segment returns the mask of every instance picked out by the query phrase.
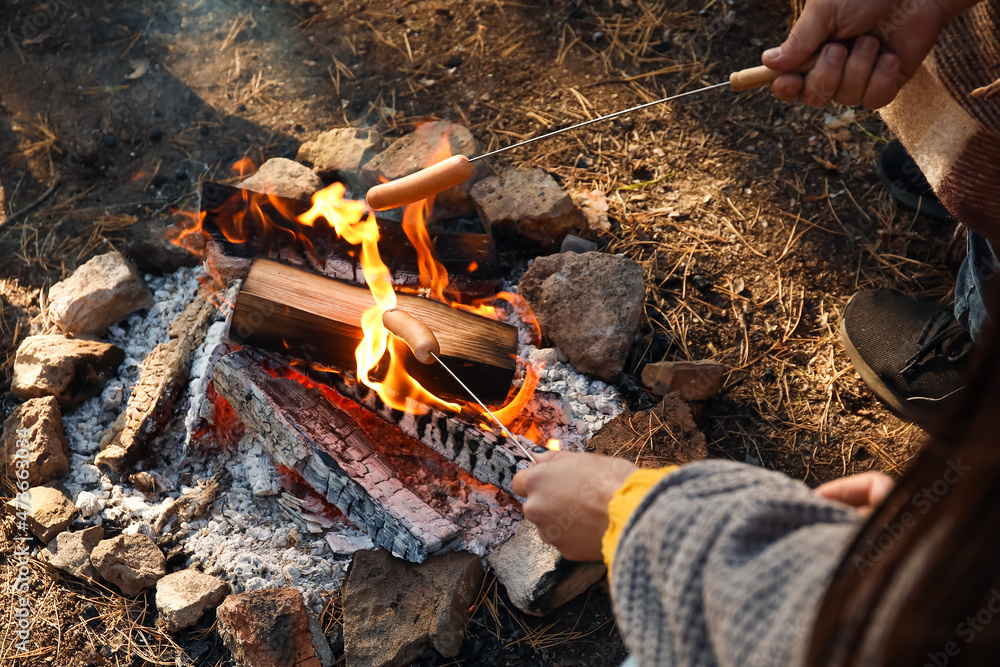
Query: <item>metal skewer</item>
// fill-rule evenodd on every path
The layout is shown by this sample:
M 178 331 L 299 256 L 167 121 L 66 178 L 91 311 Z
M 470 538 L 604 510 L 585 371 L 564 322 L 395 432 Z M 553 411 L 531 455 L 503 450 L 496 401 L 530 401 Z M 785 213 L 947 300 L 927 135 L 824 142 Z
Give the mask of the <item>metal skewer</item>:
M 469 163 L 485 158 L 538 141 L 546 139 L 563 133 L 624 115 L 650 107 L 691 95 L 718 88 L 731 85 L 728 80 L 720 83 L 674 95 L 619 111 L 603 116 L 585 121 L 510 145 L 495 150 L 484 154 L 469 158 Z
M 433 351 L 429 353 L 448 373 L 476 402 L 500 428 L 506 437 L 514 442 L 532 462 L 537 462 L 532 455 L 509 430 L 482 402 L 476 395 Z
M 371 210 L 382 211 L 413 203 L 432 196 L 468 180 L 474 173 L 473 162 L 564 133 L 677 99 L 721 88 L 727 86 L 735 92 L 752 89 L 773 82 L 785 73 L 762 65 L 731 73 L 728 82 L 721 82 L 638 105 L 543 134 L 471 158 L 464 155 L 454 155 L 417 172 L 393 181 L 383 183 L 370 189 L 366 196 L 366 201 Z M 815 57 L 796 71 L 800 73 L 808 72 L 816 63 Z

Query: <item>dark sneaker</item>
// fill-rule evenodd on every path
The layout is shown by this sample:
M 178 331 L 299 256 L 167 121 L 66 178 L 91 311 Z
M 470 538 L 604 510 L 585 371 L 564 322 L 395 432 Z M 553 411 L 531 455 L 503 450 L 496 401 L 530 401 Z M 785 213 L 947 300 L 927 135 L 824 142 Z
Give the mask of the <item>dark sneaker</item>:
M 845 308 L 840 328 L 843 343 L 858 373 L 878 398 L 903 419 L 921 424 L 933 422 L 964 385 L 963 372 L 972 344 L 971 336 L 954 317 L 950 308 L 934 303 L 918 301 L 887 290 L 871 290 L 854 294 Z

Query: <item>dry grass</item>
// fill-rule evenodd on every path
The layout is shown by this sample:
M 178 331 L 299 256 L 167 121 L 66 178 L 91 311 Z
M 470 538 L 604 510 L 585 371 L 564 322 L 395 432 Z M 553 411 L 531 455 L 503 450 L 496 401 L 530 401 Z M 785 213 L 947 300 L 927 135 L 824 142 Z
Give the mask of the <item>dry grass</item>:
M 102 586 L 92 586 L 65 579 L 59 573 L 34 558 L 30 559 L 30 631 L 32 650 L 27 654 L 16 651 L 17 638 L 13 634 L 16 624 L 11 621 L 20 594 L 13 589 L 20 563 L 14 556 L 14 543 L 9 539 L 15 531 L 8 519 L 0 530 L 0 601 L 5 617 L 0 637 L 0 666 L 18 667 L 29 664 L 80 665 L 99 663 L 120 666 L 137 664 L 158 665 L 191 664 L 191 660 L 171 636 L 155 627 L 154 622 L 156 614 L 151 595 L 127 598 Z
M 595 626 L 582 629 L 584 615 L 590 612 L 592 590 L 574 605 L 576 609 L 572 618 L 565 615 L 541 618 L 526 615 L 509 604 L 493 574 L 487 574 L 477 600 L 470 613 L 470 624 L 477 626 L 501 646 L 504 652 L 515 652 L 522 644 L 530 648 L 530 654 L 535 655 L 601 635 L 608 636 L 618 632 L 611 616 Z

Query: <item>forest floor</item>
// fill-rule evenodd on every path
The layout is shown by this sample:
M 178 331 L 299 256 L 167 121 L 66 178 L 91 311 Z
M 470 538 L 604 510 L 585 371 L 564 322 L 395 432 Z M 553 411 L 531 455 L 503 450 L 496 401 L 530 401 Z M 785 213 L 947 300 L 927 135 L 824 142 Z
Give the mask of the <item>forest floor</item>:
M 725 80 L 731 71 L 758 64 L 761 51 L 782 41 L 797 10 L 796 4 L 732 3 L 721 0 L 601 0 L 518 2 L 503 0 L 345 0 L 341 2 L 209 0 L 74 3 L 52 0 L 9 4 L 0 19 L 0 174 L 11 218 L 0 230 L 0 394 L 8 388 L 14 351 L 43 305 L 43 291 L 95 254 L 120 244 L 130 224 L 192 205 L 200 180 L 231 181 L 236 160 L 295 156 L 300 144 L 335 126 L 373 126 L 392 140 L 430 118 L 465 124 L 486 150 L 637 104 Z M 703 420 L 711 455 L 778 469 L 811 485 L 870 468 L 898 474 L 920 445 L 922 432 L 890 415 L 859 381 L 838 339 L 839 318 L 850 295 L 863 288 L 886 287 L 926 299 L 949 300 L 960 255 L 953 252 L 955 228 L 897 208 L 876 175 L 876 161 L 889 136 L 877 115 L 864 109 L 814 108 L 777 101 L 767 90 L 734 93 L 725 89 L 706 92 L 504 153 L 493 164 L 545 168 L 567 188 L 587 187 L 607 195 L 611 225 L 606 248 L 641 262 L 648 284 L 644 328 L 647 358 L 716 359 L 731 368 L 722 395 L 708 404 Z M 52 622 L 52 647 L 34 657 L 37 664 L 129 664 L 154 657 L 174 664 L 175 655 L 196 655 L 143 623 L 153 616 L 148 601 L 129 601 L 41 572 L 36 587 L 64 614 Z M 473 622 L 498 627 L 493 653 L 453 664 L 558 664 L 616 664 L 622 654 L 604 596 L 546 635 L 510 620 L 497 621 L 504 597 L 490 588 Z M 130 642 L 112 649 L 79 616 L 95 604 L 106 624 L 118 618 L 147 642 L 136 655 Z M 226 661 L 216 642 L 197 661 Z M 0 637 L 0 664 L 12 664 L 8 637 Z M 12 402 L 0 398 L 1 418 Z

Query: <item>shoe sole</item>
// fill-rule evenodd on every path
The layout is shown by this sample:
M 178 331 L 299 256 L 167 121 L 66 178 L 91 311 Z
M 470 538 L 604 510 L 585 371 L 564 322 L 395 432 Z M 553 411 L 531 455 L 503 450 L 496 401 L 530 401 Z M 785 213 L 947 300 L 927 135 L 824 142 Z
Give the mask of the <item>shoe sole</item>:
M 933 422 L 940 413 L 945 402 L 959 390 L 940 399 L 920 398 L 906 398 L 884 383 L 871 367 L 866 363 L 851 341 L 846 329 L 846 319 L 841 317 L 840 332 L 842 343 L 858 374 L 878 399 L 882 402 L 898 417 L 906 421 L 922 425 Z

